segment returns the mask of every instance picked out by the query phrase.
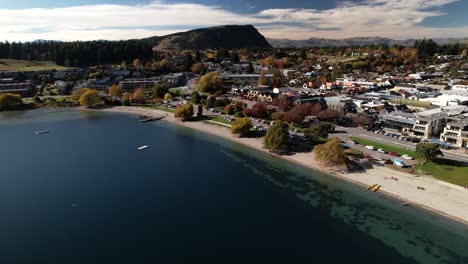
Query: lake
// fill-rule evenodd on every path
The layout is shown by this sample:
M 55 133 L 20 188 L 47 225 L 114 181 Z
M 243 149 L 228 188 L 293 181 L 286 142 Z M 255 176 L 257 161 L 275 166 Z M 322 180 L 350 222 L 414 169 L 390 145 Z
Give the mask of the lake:
M 468 263 L 468 226 L 415 207 L 404 207 L 402 202 L 378 193 L 370 193 L 362 187 L 274 157 L 238 144 L 172 124 L 157 122 L 140 124 L 136 116 L 121 114 L 40 109 L 31 111 L 0 114 L 0 263 L 159 263 L 203 262 L 272 263 L 341 263 L 349 261 L 360 263 Z M 34 131 L 51 130 L 48 134 L 36 135 Z M 149 145 L 148 149 L 137 151 L 141 145 Z

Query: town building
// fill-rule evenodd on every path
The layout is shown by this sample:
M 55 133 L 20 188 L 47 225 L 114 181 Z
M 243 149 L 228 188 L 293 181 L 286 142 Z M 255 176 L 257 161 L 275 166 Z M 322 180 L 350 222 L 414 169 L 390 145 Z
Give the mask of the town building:
M 455 116 L 448 117 L 446 126 L 440 137 L 440 140 L 448 143 L 456 147 L 464 148 L 468 148 L 468 113 L 463 114 Z
M 439 135 L 443 132 L 450 117 L 460 115 L 464 113 L 468 112 L 468 107 L 461 105 L 456 105 L 452 106 L 448 106 L 429 110 L 416 113 L 416 120 L 414 124 L 413 131 L 413 136 L 426 139 L 432 138 L 434 137 L 439 138 Z

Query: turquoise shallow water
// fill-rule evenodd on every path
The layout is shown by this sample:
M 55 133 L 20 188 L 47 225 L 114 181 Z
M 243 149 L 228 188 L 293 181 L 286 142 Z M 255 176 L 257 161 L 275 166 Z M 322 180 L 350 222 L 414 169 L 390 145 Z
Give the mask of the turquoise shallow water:
M 468 263 L 468 227 L 422 209 L 402 206 L 401 202 L 381 194 L 370 193 L 355 185 L 216 137 L 166 123 L 139 124 L 136 117 L 127 115 L 66 110 L 36 110 L 20 113 L 0 113 L 0 263 L 154 263 L 160 260 L 164 263 L 185 262 L 197 260 L 220 263 L 226 262 L 297 263 L 309 262 L 324 263 L 341 263 L 345 261 L 364 263 Z M 50 129 L 50 134 L 35 135 L 34 131 Z M 140 145 L 150 145 L 149 149 L 142 151 L 135 150 Z

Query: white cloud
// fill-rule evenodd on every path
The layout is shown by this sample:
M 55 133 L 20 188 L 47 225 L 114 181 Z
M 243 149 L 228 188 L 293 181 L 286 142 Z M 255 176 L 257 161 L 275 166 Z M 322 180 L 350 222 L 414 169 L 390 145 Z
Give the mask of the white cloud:
M 344 2 L 335 8 L 326 10 L 302 9 L 275 9 L 263 10 L 257 14 L 243 15 L 227 11 L 218 6 L 209 6 L 197 4 L 170 4 L 159 0 L 143 5 L 92 5 L 61 8 L 42 8 L 15 10 L 0 9 L 0 39 L 12 41 L 16 40 L 25 41 L 37 39 L 73 40 L 110 39 L 108 40 L 139 38 L 171 33 L 200 26 L 208 26 L 228 24 L 256 24 L 262 33 L 268 37 L 302 39 L 310 37 L 340 38 L 356 36 L 379 36 L 397 38 L 441 37 L 466 37 L 468 27 L 448 28 L 429 28 L 419 24 L 427 18 L 442 15 L 441 11 L 433 11 L 437 8 L 460 0 L 366 0 L 359 3 Z

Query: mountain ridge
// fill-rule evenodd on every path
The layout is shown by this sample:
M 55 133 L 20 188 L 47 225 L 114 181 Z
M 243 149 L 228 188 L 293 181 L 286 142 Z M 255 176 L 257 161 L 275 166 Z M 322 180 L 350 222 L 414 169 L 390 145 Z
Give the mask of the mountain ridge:
M 259 33 L 255 27 L 251 25 L 225 25 L 213 27 L 196 29 L 188 31 L 176 33 L 164 36 L 158 36 L 141 39 L 153 45 L 153 50 L 178 50 L 212 49 L 227 48 L 225 49 L 248 48 L 272 48 L 272 47 L 263 35 Z

